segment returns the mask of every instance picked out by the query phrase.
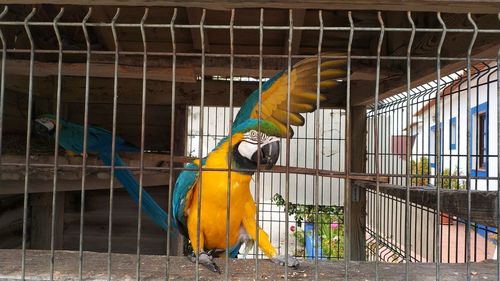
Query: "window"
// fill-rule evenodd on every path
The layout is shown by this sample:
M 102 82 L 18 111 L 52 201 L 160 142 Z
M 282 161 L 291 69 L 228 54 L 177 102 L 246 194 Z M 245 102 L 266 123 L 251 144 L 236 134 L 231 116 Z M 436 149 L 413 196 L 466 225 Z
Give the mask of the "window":
M 471 158 L 472 176 L 487 176 L 488 160 L 488 103 L 483 103 L 471 109 L 472 118 L 471 151 Z
M 456 117 L 454 117 L 450 119 L 450 150 L 452 150 L 456 149 L 457 139 L 457 121 Z
M 436 166 L 435 153 L 436 155 L 436 145 L 435 147 L 436 141 L 436 127 L 434 124 L 432 127 L 431 125 L 429 136 L 429 161 L 431 168 L 435 168 Z
M 430 167 L 432 168 L 436 168 L 436 156 L 437 152 L 436 147 L 436 125 L 432 125 L 430 128 L 429 139 L 429 159 Z M 440 148 L 441 157 L 441 161 L 442 163 L 443 155 L 443 146 L 444 142 L 443 133 L 443 123 L 440 123 L 440 135 L 441 133 L 440 140 L 441 145 Z
M 479 169 L 485 169 L 486 167 L 486 142 L 486 136 L 485 138 L 486 130 L 486 113 L 483 112 L 478 114 L 478 149 L 477 153 L 478 157 L 478 161 Z

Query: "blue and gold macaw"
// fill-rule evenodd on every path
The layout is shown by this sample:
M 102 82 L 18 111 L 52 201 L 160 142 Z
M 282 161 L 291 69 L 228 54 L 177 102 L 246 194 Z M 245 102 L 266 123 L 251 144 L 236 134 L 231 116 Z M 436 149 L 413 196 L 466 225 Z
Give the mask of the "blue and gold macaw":
M 56 124 L 56 117 L 52 115 L 46 114 L 37 118 L 34 123 L 34 130 L 38 135 L 46 137 L 53 138 L 55 134 L 56 126 L 59 126 L 59 145 L 72 154 L 78 155 L 83 153 L 83 146 L 84 126 L 66 121 L 61 118 L 59 120 L 59 124 Z M 98 155 L 105 165 L 110 166 L 112 161 L 112 136 L 111 132 L 101 128 L 89 125 L 87 137 L 87 152 Z M 157 224 L 167 231 L 167 214 L 147 192 L 143 189 L 142 200 L 142 207 L 146 214 Z M 139 196 L 140 188 L 138 182 L 130 171 L 126 169 L 116 169 L 114 173 L 117 178 L 135 202 L 139 202 Z M 118 152 L 135 152 L 140 150 L 137 147 L 127 142 L 117 135 L 115 141 L 115 166 L 126 166 L 120 157 Z
M 194 250 L 194 255 L 198 255 L 200 263 L 215 272 L 220 272 L 212 257 L 226 250 L 226 227 L 229 227 L 229 255 L 235 258 L 244 242 L 248 250 L 256 239 L 256 206 L 250 191 L 250 181 L 256 169 L 259 155 L 261 164 L 270 168 L 278 161 L 280 150 L 280 138 L 293 135 L 292 127 L 287 128 L 287 112 L 288 78 L 290 74 L 290 106 L 289 121 L 290 125 L 300 126 L 304 125 L 304 118 L 299 114 L 316 110 L 317 94 L 317 57 L 303 60 L 294 65 L 290 73 L 282 71 L 263 84 L 261 99 L 261 112 L 259 116 L 259 90 L 254 91 L 246 100 L 233 122 L 231 144 L 229 137 L 224 139 L 202 160 L 196 160 L 186 166 L 190 170 L 185 170 L 179 175 L 174 188 L 172 201 L 173 205 L 172 214 L 174 226 L 189 239 Z M 321 64 L 320 87 L 322 92 L 338 84 L 337 80 L 345 76 L 344 60 L 324 59 Z M 267 234 L 259 226 L 258 230 L 260 250 L 274 262 L 283 265 L 286 259 L 282 256 L 278 256 L 277 251 L 272 245 Z M 231 165 L 230 190 L 230 226 L 226 225 L 228 181 L 228 172 L 220 170 L 227 169 Z M 220 169 L 217 171 L 203 171 L 200 183 L 199 166 L 208 169 Z M 289 256 L 288 265 L 294 267 L 298 265 L 298 261 Z M 197 235 L 197 225 L 200 220 L 200 228 L 199 239 Z M 201 202 L 198 201 L 198 193 L 201 188 Z M 198 217 L 198 209 L 201 203 L 200 219 Z M 320 100 L 324 100 L 326 95 L 320 94 Z M 197 260 L 192 255 L 192 261 Z

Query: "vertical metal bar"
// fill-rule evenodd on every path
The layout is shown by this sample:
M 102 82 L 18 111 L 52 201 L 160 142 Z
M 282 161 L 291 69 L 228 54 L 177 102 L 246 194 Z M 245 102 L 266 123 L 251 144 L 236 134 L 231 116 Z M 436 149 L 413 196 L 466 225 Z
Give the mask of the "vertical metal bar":
M 143 191 L 144 157 L 145 135 L 146 102 L 146 95 L 147 73 L 147 43 L 146 34 L 144 26 L 145 21 L 147 20 L 149 9 L 145 8 L 143 16 L 141 20 L 140 25 L 141 35 L 143 43 L 143 65 L 142 84 L 141 119 L 141 134 L 140 157 L 139 191 L 138 214 L 137 229 L 136 270 L 136 280 L 140 280 L 141 251 L 141 240 L 142 218 Z
M 259 273 L 259 254 L 258 256 L 260 238 L 259 237 L 259 227 L 260 195 L 260 164 L 261 142 L 259 137 L 257 144 L 258 145 L 257 152 L 258 152 L 257 159 L 257 168 L 255 186 L 256 212 L 256 222 L 255 233 L 256 237 L 255 250 L 255 275 L 254 277 L 256 281 L 260 278 Z M 263 35 L 264 13 L 264 9 L 260 8 L 259 31 L 259 78 L 258 113 L 258 131 L 261 132 L 262 98 L 262 92 L 263 58 Z
M 167 238 L 166 261 L 166 269 L 165 280 L 169 281 L 170 269 L 170 244 L 172 228 L 171 223 L 173 217 L 171 213 L 172 207 L 172 194 L 174 186 L 173 176 L 174 174 L 174 153 L 175 145 L 174 147 L 175 137 L 175 115 L 176 93 L 176 52 L 175 27 L 175 22 L 177 15 L 177 8 L 174 8 L 173 14 L 170 23 L 170 29 L 172 45 L 172 82 L 171 95 L 171 114 L 170 147 L 170 154 L 169 175 L 168 208 L 167 212 L 168 216 L 167 221 Z
M 375 157 L 376 188 L 376 199 L 375 203 L 376 217 L 375 216 L 376 234 L 375 236 L 376 240 L 375 271 L 375 276 L 376 280 L 379 280 L 379 271 L 378 273 L 379 265 L 380 237 L 379 238 L 380 228 L 380 208 L 379 210 L 380 202 L 380 184 L 379 180 L 380 175 L 379 158 L 379 151 L 378 140 L 379 136 L 378 127 L 378 118 L 379 120 L 378 111 L 380 78 L 380 74 L 381 52 L 385 29 L 384 23 L 380 10 L 377 14 L 378 20 L 380 24 L 380 32 L 377 49 L 376 68 L 375 93 L 374 126 L 374 135 Z
M 58 26 L 58 23 L 64 12 L 64 8 L 61 8 L 58 14 L 53 21 L 53 26 L 55 34 L 57 39 L 58 45 L 58 68 L 56 96 L 56 120 L 55 133 L 54 156 L 53 168 L 54 170 L 53 179 L 52 200 L 51 223 L 50 257 L 50 280 L 52 281 L 54 278 L 54 263 L 55 241 L 54 235 L 55 229 L 56 204 L 57 188 L 58 163 L 59 151 L 60 120 L 61 91 L 62 65 L 62 43 L 60 34 Z
M 114 73 L 113 96 L 113 106 L 112 129 L 111 166 L 110 183 L 109 211 L 108 243 L 108 280 L 111 280 L 112 260 L 112 229 L 114 190 L 114 182 L 116 146 L 116 133 L 117 111 L 118 89 L 118 77 L 119 55 L 119 46 L 116 29 L 115 25 L 120 13 L 120 8 L 117 8 L 116 12 L 111 22 L 111 27 L 115 46 L 114 65 Z
M 196 280 L 199 280 L 199 255 L 201 247 L 200 242 L 200 226 L 201 220 L 200 220 L 202 204 L 201 205 L 202 181 L 202 174 L 203 166 L 202 162 L 203 150 L 203 144 L 204 122 L 204 109 L 205 79 L 205 46 L 204 25 L 206 13 L 206 9 L 203 9 L 201 18 L 199 26 L 200 30 L 201 44 L 201 87 L 200 110 L 200 115 L 199 138 L 200 136 L 199 145 L 199 162 L 200 160 L 199 171 L 198 190 L 197 199 L 198 199 L 197 224 L 196 249 L 192 249 L 196 252 Z
M 2 161 L 2 146 L 3 126 L 3 116 L 5 92 L 5 67 L 6 55 L 7 43 L 3 34 L 2 30 L 0 28 L 0 40 L 2 44 L 2 57 L 0 73 L 0 164 Z M 8 10 L 8 6 L 5 6 L 3 10 L 0 14 L 0 19 L 1 19 L 7 14 Z
M 473 27 L 474 31 L 469 47 L 467 51 L 467 158 L 467 177 L 466 181 L 467 195 L 467 213 L 466 236 L 465 234 L 466 242 L 466 258 L 467 276 L 467 280 L 471 280 L 470 257 L 471 259 L 470 242 L 471 212 L 471 165 L 470 161 L 471 157 L 471 131 L 472 127 L 471 108 L 471 99 L 470 95 L 471 87 L 471 63 L 472 49 L 478 34 L 478 28 L 472 17 L 471 13 L 467 13 L 468 20 Z
M 318 267 L 318 255 L 319 239 L 318 224 L 320 223 L 319 218 L 319 167 L 320 159 L 319 155 L 320 137 L 320 125 L 319 121 L 320 109 L 320 98 L 321 68 L 321 57 L 323 37 L 323 31 L 324 25 L 323 21 L 322 10 L 319 10 L 318 14 L 320 26 L 319 36 L 318 43 L 317 65 L 316 96 L 316 110 L 314 114 L 315 136 L 315 180 L 315 190 L 314 194 L 315 214 L 314 235 L 315 249 L 315 257 L 314 261 L 315 271 L 315 280 L 319 280 Z
M 410 203 L 411 168 L 411 159 L 412 155 L 410 138 L 412 137 L 410 130 L 411 126 L 411 109 L 412 111 L 411 102 L 411 52 L 415 34 L 415 25 L 410 11 L 407 12 L 407 17 L 412 29 L 407 50 L 407 76 L 406 99 L 406 179 L 406 190 L 405 213 L 405 240 L 404 244 L 405 246 L 405 280 L 409 281 L 409 268 L 411 248 L 410 233 L 410 206 L 409 201 Z
M 350 229 L 351 221 L 350 222 L 351 210 L 352 194 L 350 174 L 351 170 L 351 92 L 351 75 L 350 77 L 352 60 L 352 45 L 354 33 L 354 22 L 352 16 L 352 12 L 348 10 L 349 27 L 350 25 L 349 37 L 347 49 L 347 79 L 346 98 L 345 145 L 345 159 L 344 166 L 346 178 L 345 180 L 344 195 L 344 249 L 345 269 L 344 280 L 347 281 L 349 278 L 348 269 L 349 271 L 349 263 L 351 260 L 351 252 L 352 234 Z
M 285 208 L 285 229 L 288 230 L 289 228 L 289 200 L 290 178 L 290 173 L 289 169 L 290 165 L 290 121 L 291 91 L 292 51 L 293 29 L 293 10 L 289 8 L 289 26 L 288 49 L 288 54 L 287 83 L 287 105 L 286 120 L 287 118 L 286 127 L 286 152 L 285 181 L 285 195 L 286 199 Z M 288 280 L 288 257 L 289 239 L 288 235 L 285 235 L 285 281 Z
M 232 133 L 233 121 L 233 95 L 234 87 L 233 89 L 234 69 L 234 32 L 233 28 L 234 22 L 235 10 L 231 8 L 230 29 L 230 81 L 229 102 L 229 133 L 228 156 L 228 169 L 227 196 L 226 221 L 226 241 L 225 264 L 225 280 L 229 280 L 229 253 L 230 243 L 229 239 L 230 227 L 230 222 L 231 194 L 231 175 L 233 146 L 232 143 L 233 131 Z
M 442 47 L 446 36 L 447 29 L 439 11 L 436 16 L 441 25 L 442 29 L 441 37 L 439 43 L 436 56 L 436 71 L 437 77 L 435 117 L 434 124 L 435 122 L 436 133 L 435 137 L 436 157 L 435 161 L 436 165 L 435 172 L 436 170 L 436 178 L 437 206 L 435 220 L 435 234 L 434 239 L 435 243 L 434 254 L 434 261 L 436 264 L 436 280 L 440 280 L 440 267 L 441 245 L 441 231 L 440 226 L 441 222 L 440 209 L 440 200 L 441 178 L 441 126 L 440 122 L 441 108 L 441 54 Z
M 497 140 L 500 139 L 500 47 L 497 54 L 497 85 L 497 97 L 496 95 L 497 103 Z M 496 246 L 497 244 L 496 251 L 497 256 L 496 263 L 496 271 L 497 281 L 500 281 L 500 231 L 499 229 L 500 225 L 500 208 L 497 207 L 496 219 L 497 225 Z M 497 142 L 497 206 L 500 206 L 500 142 Z M 500 21 L 500 13 L 498 13 L 498 18 Z
M 22 246 L 22 258 L 21 279 L 25 281 L 25 276 L 26 248 L 27 224 L 28 195 L 29 175 L 31 132 L 32 107 L 33 95 L 33 87 L 34 65 L 35 46 L 29 26 L 29 22 L 35 14 L 37 10 L 33 8 L 30 14 L 25 18 L 24 23 L 24 28 L 27 34 L 29 40 L 30 46 L 30 65 L 29 74 L 28 97 L 27 122 L 26 144 L 25 165 L 24 199 L 23 204 L 23 223 Z
M 82 169 L 81 190 L 80 213 L 80 219 L 79 250 L 79 280 L 83 280 L 83 235 L 84 223 L 85 201 L 85 190 L 86 172 L 87 158 L 88 124 L 89 90 L 90 69 L 90 65 L 91 49 L 90 40 L 87 27 L 86 25 L 92 13 L 92 7 L 90 7 L 87 13 L 82 22 L 82 27 L 84 34 L 86 45 L 85 90 L 84 118 L 84 125 L 83 148 Z

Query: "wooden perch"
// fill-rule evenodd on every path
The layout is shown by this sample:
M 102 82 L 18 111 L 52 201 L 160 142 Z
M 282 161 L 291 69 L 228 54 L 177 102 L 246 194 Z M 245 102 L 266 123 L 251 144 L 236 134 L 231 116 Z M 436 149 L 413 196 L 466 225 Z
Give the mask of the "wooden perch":
M 101 173 L 97 174 L 86 175 L 85 186 L 85 190 L 96 190 L 109 189 L 110 185 L 109 173 Z M 24 179 L 21 180 L 0 180 L 0 195 L 5 194 L 24 194 Z M 164 172 L 152 173 L 144 174 L 143 179 L 143 187 L 154 186 L 168 186 L 169 180 L 169 174 Z M 28 193 L 34 193 L 53 192 L 53 180 L 48 180 L 32 179 L 30 178 L 28 188 Z M 81 190 L 81 179 L 74 180 L 76 179 L 69 180 L 59 176 L 57 186 L 57 191 L 76 191 Z M 114 188 L 121 188 L 122 186 L 120 182 L 115 179 Z
M 346 266 L 345 261 L 327 260 L 319 260 L 318 269 L 319 280 L 342 280 L 345 276 L 349 276 L 349 280 L 375 280 L 375 263 L 350 261 L 347 268 L 349 273 L 345 273 Z M 28 250 L 26 254 L 26 280 L 48 280 L 50 276 L 50 264 L 51 256 L 50 251 Z M 71 280 L 78 279 L 79 256 L 78 251 L 56 251 L 54 257 L 55 280 Z M 85 251 L 83 257 L 83 280 L 101 280 L 108 279 L 107 254 Z M 7 280 L 21 280 L 21 262 L 22 251 L 18 249 L 0 250 L 0 278 Z M 113 260 L 110 277 L 114 280 L 128 280 L 136 277 L 137 256 L 133 254 L 127 254 L 113 253 Z M 166 257 L 159 255 L 141 255 L 141 277 L 150 280 L 160 280 L 165 279 L 166 265 Z M 172 256 L 168 258 L 170 263 L 169 280 L 194 280 L 197 269 L 196 265 L 182 256 Z M 229 279 L 234 280 L 255 280 L 255 259 L 229 259 Z M 411 263 L 408 268 L 408 280 L 436 280 L 435 273 L 436 263 Z M 399 280 L 404 279 L 406 263 L 379 263 L 378 275 L 381 280 Z M 485 261 L 487 262 L 471 263 L 470 268 L 473 273 L 473 280 L 496 280 L 496 261 Z M 441 263 L 440 279 L 444 281 L 457 280 L 464 280 L 467 273 L 465 265 L 457 263 Z M 294 269 L 289 269 L 288 278 L 297 281 L 311 280 L 315 273 L 315 265 L 313 260 L 301 260 L 300 268 Z M 259 267 L 259 279 L 268 280 L 284 280 L 284 269 L 267 260 L 262 260 Z M 221 279 L 221 275 L 211 272 L 204 267 L 200 266 L 200 279 L 209 281 Z M 216 262 L 224 273 L 225 267 L 224 258 L 216 258 Z
M 471 193 L 471 222 L 477 223 L 489 226 L 497 227 L 496 215 L 497 213 L 497 191 L 479 191 L 473 190 Z M 440 199 L 441 197 L 440 211 L 463 219 L 467 219 L 467 190 L 461 190 L 440 189 Z M 423 187 L 410 187 L 410 202 L 433 209 L 437 209 L 437 191 L 435 188 Z M 406 187 L 386 184 L 381 184 L 379 187 L 380 192 L 395 197 L 406 200 Z M 371 190 L 377 190 L 373 183 L 357 181 L 354 185 Z
M 318 171 L 318 175 L 323 177 L 340 178 L 346 178 L 346 173 L 342 172 L 319 169 Z M 368 175 L 357 173 L 351 173 L 349 177 L 352 180 L 359 180 L 373 182 L 377 181 L 376 175 Z M 293 174 L 299 174 L 316 175 L 316 169 L 309 168 L 293 167 L 289 167 L 289 172 Z M 262 172 L 269 172 L 286 173 L 286 166 L 275 166 L 270 170 L 262 170 Z M 386 176 L 379 176 L 379 183 L 388 183 L 390 178 Z
M 24 192 L 24 169 L 25 157 L 20 155 L 2 155 L 0 169 L 0 194 L 20 194 Z M 51 155 L 33 155 L 30 159 L 30 169 L 28 193 L 52 192 L 53 188 L 53 169 L 49 166 L 42 166 L 38 164 L 51 165 L 55 158 Z M 169 181 L 168 169 L 171 155 L 155 153 L 144 153 L 144 186 L 153 186 L 168 185 Z M 58 178 L 57 191 L 65 191 L 81 190 L 82 157 L 68 157 L 60 156 L 58 162 Z M 86 190 L 109 189 L 110 180 L 109 170 L 90 167 L 86 168 Z M 289 174 L 295 174 L 318 175 L 322 177 L 341 178 L 347 178 L 343 172 L 297 167 L 288 167 Z M 127 152 L 119 154 L 130 169 L 138 178 L 140 165 L 140 153 Z M 376 182 L 376 176 L 356 173 L 349 175 L 349 179 Z M 88 155 L 87 160 L 87 166 L 98 166 L 103 165 L 96 155 Z M 197 158 L 182 156 L 173 156 L 174 163 L 184 164 L 192 161 Z M 286 173 L 286 166 L 275 166 L 270 170 L 263 167 L 260 172 Z M 387 183 L 390 179 L 381 175 L 378 180 L 382 183 Z M 118 188 L 122 187 L 117 180 L 114 185 Z

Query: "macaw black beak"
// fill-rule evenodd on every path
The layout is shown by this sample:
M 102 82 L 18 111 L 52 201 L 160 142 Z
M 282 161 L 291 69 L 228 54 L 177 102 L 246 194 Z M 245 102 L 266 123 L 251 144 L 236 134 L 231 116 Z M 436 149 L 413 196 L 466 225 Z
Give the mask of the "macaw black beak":
M 50 138 L 53 136 L 54 130 L 51 130 L 48 128 L 43 124 L 35 120 L 34 124 L 34 128 L 33 128 L 36 134 L 46 138 Z
M 267 170 L 271 168 L 275 165 L 278 160 L 280 152 L 280 142 L 278 141 L 275 141 L 265 144 L 260 147 L 260 164 L 265 165 L 266 165 Z M 257 162 L 258 153 L 256 152 L 255 152 L 252 157 L 252 161 Z

